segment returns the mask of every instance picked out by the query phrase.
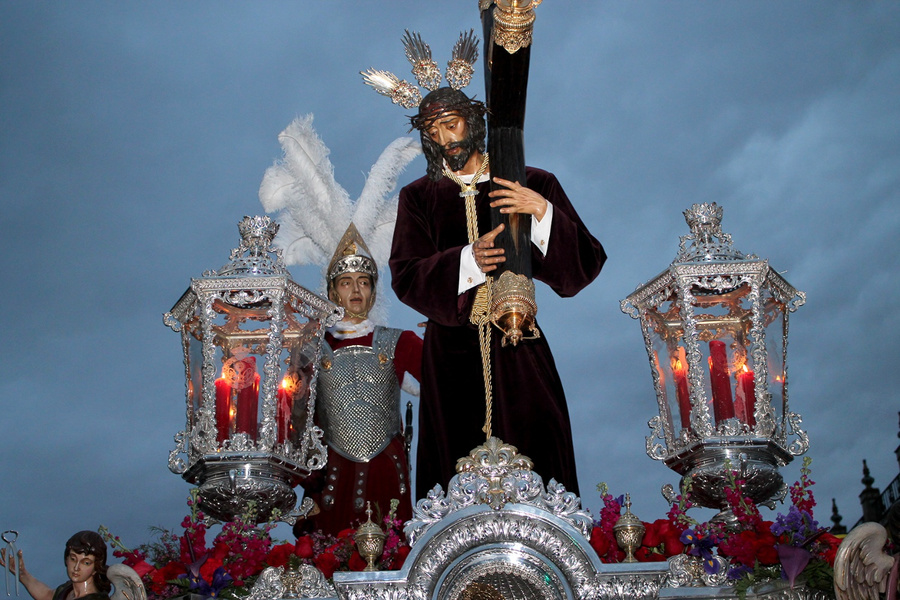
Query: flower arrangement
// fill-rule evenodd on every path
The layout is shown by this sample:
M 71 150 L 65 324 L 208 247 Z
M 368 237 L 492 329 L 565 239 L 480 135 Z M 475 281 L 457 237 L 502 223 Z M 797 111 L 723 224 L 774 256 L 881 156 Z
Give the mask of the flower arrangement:
M 736 592 L 742 599 L 750 587 L 768 581 L 784 579 L 792 586 L 800 579 L 810 588 L 830 591 L 832 587 L 834 559 L 840 540 L 818 524 L 813 517 L 815 502 L 811 487 L 814 483 L 810 478 L 810 458 L 803 460 L 800 479 L 790 487 L 791 504 L 786 514 L 778 514 L 773 522 L 764 520 L 757 505 L 742 493 L 744 481 L 739 478 L 739 473 L 726 466 L 725 496 L 735 521 L 728 523 L 714 521 L 699 523 L 687 513 L 693 506 L 689 481 L 673 503 L 666 518 L 643 524 L 646 530 L 641 546 L 634 554 L 639 561 L 662 561 L 679 554 L 688 554 L 698 557 L 707 573 L 716 574 L 728 564 L 727 578 L 734 586 Z M 615 540 L 613 529 L 621 513 L 622 497 L 614 498 L 602 483 L 598 488 L 604 503 L 591 535 L 591 544 L 603 562 L 620 562 L 624 557 Z
M 162 600 L 193 593 L 205 596 L 236 599 L 245 595 L 260 573 L 267 567 L 296 567 L 303 563 L 315 566 L 328 578 L 332 578 L 335 571 L 362 571 L 367 564 L 354 545 L 355 528 L 345 529 L 335 536 L 316 531 L 299 538 L 293 543 L 273 540 L 270 533 L 275 526 L 274 520 L 255 526 L 255 507 L 251 504 L 246 513 L 232 521 L 223 524 L 220 531 L 208 545 L 209 521 L 200 509 L 198 490 L 193 488 L 187 502 L 189 513 L 180 524 L 184 532 L 180 535 L 158 527 L 150 528 L 156 539 L 130 550 L 103 525 L 99 531 L 113 549 L 113 554 L 135 570 L 142 579 L 148 594 L 148 600 Z M 401 567 L 410 549 L 402 534 L 402 521 L 396 517 L 397 501 L 392 501 L 390 512 L 383 519 L 386 536 L 380 563 L 382 569 L 395 570 Z

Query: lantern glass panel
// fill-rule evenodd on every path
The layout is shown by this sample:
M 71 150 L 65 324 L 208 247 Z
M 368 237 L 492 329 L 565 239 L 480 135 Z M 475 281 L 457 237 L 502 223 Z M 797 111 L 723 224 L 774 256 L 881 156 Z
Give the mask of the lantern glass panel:
M 736 288 L 723 292 L 712 293 L 707 290 L 693 289 L 693 302 L 704 375 L 702 379 L 707 398 L 711 398 L 713 419 L 716 424 L 735 418 L 752 428 L 755 424 L 753 413 L 755 402 L 751 328 L 752 316 L 751 288 L 749 284 L 743 284 Z
M 215 416 L 217 439 L 220 443 L 235 434 L 245 434 L 251 443 L 257 440 L 261 409 L 260 386 L 266 358 L 266 348 L 268 337 L 268 316 L 266 308 L 248 308 L 238 307 L 216 300 L 213 304 L 214 317 L 212 321 L 213 341 L 215 355 L 213 363 L 216 369 L 215 390 Z
M 281 444 L 287 441 L 296 446 L 301 442 L 301 434 L 306 428 L 309 417 L 311 386 L 314 376 L 314 366 L 318 349 L 318 324 L 305 318 L 286 306 L 287 315 L 283 346 L 281 350 L 278 363 L 280 367 L 276 397 L 276 444 Z
M 188 372 L 187 395 L 188 405 L 190 410 L 188 424 L 191 431 L 198 423 L 203 396 L 203 376 L 202 369 L 203 365 L 202 344 L 200 337 L 200 318 L 195 316 L 183 326 L 182 333 L 187 344 L 187 367 Z
M 785 348 L 784 340 L 787 334 L 787 318 L 785 305 L 777 300 L 769 289 L 763 289 L 761 293 L 763 320 L 765 331 L 767 367 L 767 391 L 770 396 L 772 408 L 775 412 L 776 424 L 781 422 L 782 417 L 785 413 L 785 406 L 787 399 L 786 389 Z
M 684 331 L 681 313 L 674 294 L 671 298 L 660 304 L 655 311 L 648 313 L 648 321 L 651 325 L 650 337 L 654 366 L 659 378 L 659 388 L 662 395 L 662 405 L 666 408 L 667 414 L 663 416 L 669 425 L 668 430 L 676 433 L 682 429 L 690 428 L 691 408 L 688 374 L 689 365 L 686 354 L 684 339 Z

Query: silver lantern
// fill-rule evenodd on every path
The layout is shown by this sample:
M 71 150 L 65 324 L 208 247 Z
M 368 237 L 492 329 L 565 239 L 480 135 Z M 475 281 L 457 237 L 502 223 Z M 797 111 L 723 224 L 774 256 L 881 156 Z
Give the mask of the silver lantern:
M 322 432 L 313 423 L 317 368 L 324 330 L 338 321 L 343 310 L 291 281 L 280 252 L 270 247 L 279 226 L 268 217 L 245 217 L 239 224 L 241 244 L 231 252 L 230 262 L 217 271 L 209 271 L 191 281 L 190 287 L 164 317 L 164 323 L 181 334 L 186 380 L 186 429 L 176 435 L 176 446 L 169 456 L 169 469 L 198 486 L 203 510 L 217 519 L 230 520 L 254 506 L 256 521 L 277 517 L 290 522 L 297 516 L 295 487 L 300 477 L 324 466 L 327 455 L 321 440 Z
M 809 448 L 799 415 L 789 411 L 787 365 L 788 315 L 805 302 L 805 294 L 795 289 L 762 259 L 736 251 L 730 236 L 721 230 L 722 208 L 714 204 L 695 204 L 683 214 L 692 232 L 680 238 L 680 251 L 667 269 L 620 302 L 622 311 L 640 320 L 660 412 L 648 422 L 652 431 L 646 442 L 647 454 L 682 475 L 683 484 L 690 481 L 693 501 L 708 508 L 725 509 L 726 467 L 737 472 L 746 496 L 764 505 L 784 496 L 786 488 L 778 469 Z M 720 518 L 729 519 L 728 510 Z

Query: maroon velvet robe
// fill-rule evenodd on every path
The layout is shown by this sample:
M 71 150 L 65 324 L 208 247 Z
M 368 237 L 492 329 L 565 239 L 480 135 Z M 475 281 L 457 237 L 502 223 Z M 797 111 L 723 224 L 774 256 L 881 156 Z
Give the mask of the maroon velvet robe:
M 438 483 L 445 489 L 455 471 L 456 461 L 484 442 L 485 390 L 477 329 L 468 322 L 475 288 L 459 296 L 458 287 L 461 248 L 468 244 L 464 203 L 457 184 L 445 177 L 435 183 L 424 177 L 401 189 L 390 263 L 393 289 L 401 301 L 429 318 L 424 338 L 416 470 L 416 498 L 422 498 Z M 577 494 L 578 488 L 571 429 L 563 388 L 545 336 L 502 348 L 496 330 L 492 338 L 493 435 L 515 446 L 534 461 L 534 469 L 547 484 L 552 477 Z M 530 167 L 526 169 L 527 186 L 543 195 L 554 207 L 548 253 L 545 257 L 533 246 L 533 277 L 547 284 L 562 297 L 572 296 L 591 282 L 599 273 L 606 258 L 603 248 L 583 224 L 553 174 Z M 480 236 L 490 231 L 489 182 L 478 184 L 477 210 Z

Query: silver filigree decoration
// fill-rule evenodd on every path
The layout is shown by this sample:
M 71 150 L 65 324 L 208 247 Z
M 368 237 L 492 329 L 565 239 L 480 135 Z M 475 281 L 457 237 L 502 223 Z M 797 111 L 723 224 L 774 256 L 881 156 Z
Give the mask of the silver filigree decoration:
M 337 598 L 337 593 L 333 585 L 328 582 L 321 571 L 310 565 L 302 564 L 297 571 L 286 570 L 282 567 L 268 567 L 262 571 L 245 599 L 250 600 L 267 600 L 283 598 Z M 286 583 L 289 578 L 291 582 Z
M 664 460 L 668 454 L 665 446 L 656 440 L 665 439 L 663 424 L 661 416 L 657 415 L 648 420 L 648 426 L 651 430 L 651 434 L 646 437 L 646 452 L 649 457 L 655 460 Z
M 715 260 L 741 260 L 745 258 L 743 254 L 732 246 L 732 237 L 722 231 L 721 224 L 723 209 L 715 203 L 693 205 L 683 213 L 686 221 L 692 232 L 679 238 L 679 250 L 674 262 L 710 261 Z
M 270 246 L 279 226 L 268 217 L 247 217 L 239 225 L 241 244 L 231 252 L 231 261 L 218 271 L 207 271 L 203 277 L 192 279 L 191 286 L 164 317 L 164 323 L 180 332 L 184 359 L 186 427 L 176 438 L 176 447 L 169 455 L 169 467 L 188 481 L 206 489 L 202 503 L 214 506 L 222 518 L 245 512 L 240 502 L 252 500 L 258 502 L 260 516 L 293 512 L 296 495 L 292 490 L 296 477 L 326 464 L 321 432 L 313 427 L 315 384 L 305 396 L 307 421 L 297 425 L 292 436 L 278 440 L 277 395 L 286 358 L 297 348 L 309 348 L 308 354 L 317 354 L 326 328 L 341 319 L 342 309 L 289 280 L 281 253 Z M 256 377 L 259 419 L 250 431 L 220 431 L 217 421 L 217 398 L 216 379 L 220 373 L 235 394 L 253 383 L 253 379 L 237 381 L 236 363 L 250 356 L 260 360 L 240 370 Z M 307 374 L 313 383 L 316 373 L 314 365 Z M 243 470 L 240 476 L 231 475 L 238 469 Z
M 529 458 L 520 454 L 515 446 L 505 444 L 497 438 L 492 436 L 481 446 L 475 448 L 468 457 L 459 459 L 456 469 L 465 482 L 471 480 L 486 485 L 478 485 L 475 494 L 476 502 L 490 505 L 493 509 L 499 509 L 512 500 L 518 487 L 515 480 L 516 474 L 523 471 L 531 472 L 533 464 Z M 518 478 L 523 479 L 521 473 Z
M 790 434 L 799 437 L 789 445 L 788 450 L 792 455 L 797 456 L 804 454 L 809 449 L 809 439 L 807 434 L 800 426 L 802 422 L 800 415 L 789 411 L 786 415 L 790 428 Z
M 413 595 L 405 589 L 390 585 L 380 584 L 369 584 L 363 587 L 353 589 L 343 595 L 349 600 L 407 600 L 418 599 L 420 596 Z
M 179 454 L 185 454 L 185 445 L 186 435 L 185 431 L 181 431 L 174 435 L 176 446 L 169 452 L 168 466 L 171 472 L 180 475 L 184 473 L 187 467 L 185 461 Z
M 727 574 L 731 564 L 726 557 L 716 556 L 716 571 L 708 574 L 703 565 L 704 561 L 702 557 L 685 554 L 679 554 L 668 559 L 669 569 L 666 585 L 672 588 L 694 586 L 720 587 L 728 584 Z
M 652 573 L 641 573 L 614 575 L 598 575 L 594 584 L 591 588 L 592 594 L 588 597 L 606 600 L 654 600 L 659 598 L 659 593 L 665 579 L 665 573 Z
M 299 597 L 304 598 L 332 598 L 337 596 L 337 592 L 332 584 L 328 582 L 323 573 L 313 566 L 304 564 L 299 567 L 301 580 L 297 590 Z
M 677 500 L 677 496 L 673 486 L 667 483 L 662 486 L 661 490 L 661 494 L 666 501 L 671 505 Z
M 468 457 L 459 460 L 457 467 L 458 474 L 452 478 L 445 496 L 440 485 L 436 485 L 424 498 L 418 501 L 413 510 L 413 517 L 403 529 L 411 548 L 425 532 L 452 513 L 474 505 L 485 504 L 497 511 L 510 503 L 535 506 L 547 511 L 567 521 L 589 537 L 592 518 L 588 511 L 582 510 L 578 496 L 565 490 L 564 486 L 552 479 L 546 489 L 540 476 L 532 471 L 532 461 L 527 457 L 520 454 L 514 446 L 505 443 L 492 436 L 484 445 L 475 448 Z
M 285 587 L 282 581 L 282 576 L 284 572 L 284 567 L 268 567 L 261 572 L 245 600 L 269 600 L 275 598 L 282 598 L 284 595 Z

